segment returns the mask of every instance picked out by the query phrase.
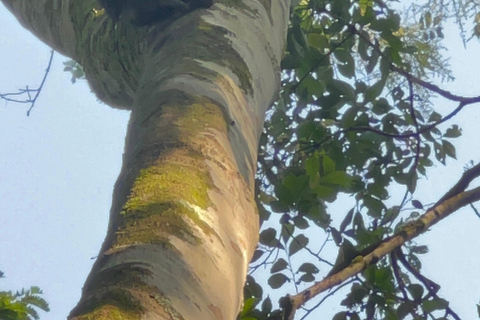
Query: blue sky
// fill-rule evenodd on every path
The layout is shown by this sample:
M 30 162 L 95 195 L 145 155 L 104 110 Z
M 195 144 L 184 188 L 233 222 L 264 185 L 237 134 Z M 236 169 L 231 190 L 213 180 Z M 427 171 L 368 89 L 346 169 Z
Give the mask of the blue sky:
M 62 71 L 65 58 L 55 53 L 53 66 L 44 88 L 30 117 L 26 117 L 27 105 L 0 102 L 0 268 L 8 278 L 0 280 L 0 290 L 16 290 L 38 284 L 44 291 L 46 300 L 50 301 L 52 312 L 41 316 L 44 320 L 65 318 L 80 296 L 81 288 L 105 235 L 113 185 L 120 170 L 124 140 L 129 113 L 116 110 L 98 102 L 84 80 L 72 85 L 69 74 Z M 0 93 L 14 92 L 28 85 L 31 89 L 39 85 L 48 62 L 50 49 L 21 27 L 4 7 L 0 5 L 0 71 Z
M 0 102 L 0 268 L 8 278 L 0 280 L 0 290 L 19 290 L 36 284 L 43 289 L 52 311 L 41 316 L 42 320 L 63 320 L 78 300 L 81 288 L 105 235 L 113 185 L 120 170 L 128 112 L 115 110 L 99 102 L 84 81 L 71 85 L 69 73 L 63 72 L 63 62 L 68 59 L 56 54 L 50 75 L 30 117 L 26 117 L 28 105 Z M 476 304 L 480 299 L 480 239 L 479 235 L 480 220 L 468 209 L 454 214 L 418 240 L 419 244 L 429 244 L 430 251 L 423 260 L 426 274 L 442 285 L 441 295 L 452 301 L 452 307 L 465 319 L 476 319 Z M 27 86 L 34 88 L 41 82 L 49 57 L 50 49 L 21 27 L 0 4 L 0 93 L 14 92 Z M 458 161 L 448 160 L 448 168 L 438 165 L 420 184 L 421 193 L 416 197 L 426 203 L 435 201 L 451 186 L 461 174 L 466 163 L 471 160 L 480 161 L 479 131 L 480 113 L 477 105 L 468 107 L 454 122 L 462 126 L 464 135 L 456 142 Z M 470 43 L 468 52 L 464 51 L 455 27 L 445 32 L 453 69 L 458 81 L 441 85 L 455 93 L 480 95 L 480 47 L 477 42 Z M 435 107 L 442 111 L 452 110 L 453 105 L 439 104 Z

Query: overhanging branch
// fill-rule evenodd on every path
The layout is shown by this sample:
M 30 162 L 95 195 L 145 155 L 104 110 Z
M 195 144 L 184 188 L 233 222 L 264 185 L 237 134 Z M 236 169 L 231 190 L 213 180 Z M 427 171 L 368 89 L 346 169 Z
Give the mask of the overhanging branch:
M 295 295 L 282 298 L 283 299 L 287 298 L 291 304 L 290 312 L 285 319 L 293 320 L 296 311 L 307 302 L 321 293 L 340 284 L 364 270 L 370 265 L 374 264 L 384 257 L 403 245 L 408 241 L 418 236 L 427 230 L 432 226 L 452 213 L 467 205 L 480 200 L 480 187 L 465 191 L 468 186 L 476 177 L 480 176 L 480 163 L 465 172 L 460 180 L 431 208 L 416 220 L 408 223 L 396 234 L 383 240 L 369 253 L 362 256 L 357 256 L 349 266 L 338 272 L 332 275 L 327 277 L 301 292 Z

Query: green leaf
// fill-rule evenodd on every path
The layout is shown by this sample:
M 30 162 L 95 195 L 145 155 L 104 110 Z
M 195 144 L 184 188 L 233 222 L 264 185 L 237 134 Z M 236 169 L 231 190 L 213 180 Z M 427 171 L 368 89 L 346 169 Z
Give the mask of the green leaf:
M 347 312 L 343 311 L 338 313 L 331 319 L 334 320 L 347 320 Z
M 311 141 L 311 140 L 317 129 L 317 125 L 312 121 L 303 121 L 299 126 L 296 132 L 300 141 Z
M 307 175 L 311 176 L 312 177 L 316 177 L 318 174 L 320 166 L 320 160 L 318 156 L 318 154 L 314 154 L 314 155 L 308 158 L 305 162 L 305 168 Z
M 309 242 L 309 240 L 305 235 L 301 234 L 294 238 L 290 244 L 289 249 L 289 256 L 292 256 L 300 250 L 307 246 Z
M 456 150 L 453 144 L 446 140 L 442 140 L 442 143 L 443 149 L 445 152 L 445 154 L 454 159 L 456 159 Z
M 332 237 L 336 245 L 339 246 L 341 243 L 343 239 L 341 232 L 336 229 L 337 228 L 331 227 L 330 229 Z
M 413 207 L 417 208 L 418 209 L 423 209 L 423 204 L 418 200 L 412 200 L 412 203 Z
M 421 301 L 422 298 L 424 293 L 424 287 L 419 284 L 412 284 L 408 286 L 407 289 L 411 295 L 414 301 Z
M 340 232 L 344 232 L 347 226 L 352 222 L 353 218 L 354 209 L 350 209 L 347 213 L 345 217 L 340 226 Z
M 250 311 L 251 312 L 260 301 L 260 299 L 258 298 L 253 298 L 253 297 L 245 300 L 241 314 L 241 316 L 247 315 Z
M 367 74 L 371 74 L 373 70 L 374 70 L 378 63 L 378 60 L 380 56 L 378 52 L 375 49 L 372 53 L 372 55 L 368 60 L 368 62 L 365 68 Z M 382 78 L 386 78 L 387 77 L 382 75 Z
M 289 192 L 285 192 L 281 195 L 277 193 L 279 199 L 285 201 L 289 204 L 293 204 L 293 203 L 297 202 L 300 196 L 305 190 L 309 185 L 310 176 L 304 175 L 299 175 L 289 174 L 282 179 L 283 186 L 287 188 Z M 283 190 L 280 188 L 281 192 Z
M 333 188 L 327 186 L 319 185 L 317 186 L 316 186 L 312 189 L 320 199 L 331 200 L 333 201 L 335 197 L 336 193 L 336 190 Z
M 357 312 L 354 312 L 350 314 L 350 320 L 360 320 L 360 317 Z
M 342 75 L 348 78 L 352 78 L 355 74 L 355 63 L 353 58 L 350 52 L 342 48 L 337 49 L 333 52 L 335 57 L 339 62 L 337 66 L 339 70 Z
M 282 183 L 276 185 L 275 189 L 275 193 L 279 200 L 284 203 L 290 205 L 294 204 L 295 198 L 291 191 L 288 187 L 284 185 L 283 180 Z
M 358 40 L 358 49 L 357 49 L 360 56 L 364 61 L 368 61 L 370 58 L 369 53 L 368 55 L 368 50 L 370 47 L 370 46 L 364 39 L 360 37 Z M 361 31 L 359 31 L 362 35 L 368 38 L 368 33 Z
M 298 268 L 297 272 L 299 272 L 310 273 L 315 274 L 319 272 L 319 270 L 314 264 L 310 263 L 304 263 Z
M 374 101 L 373 103 L 372 112 L 373 112 L 378 115 L 383 115 L 387 113 L 388 111 L 392 109 L 392 108 L 388 102 L 388 100 L 384 98 L 379 98 L 379 99 Z
M 341 120 L 341 124 L 344 128 L 348 128 L 351 127 L 355 125 L 355 119 L 357 115 L 358 111 L 358 107 L 354 106 L 349 108 L 343 113 L 343 115 Z
M 284 224 L 282 225 L 281 236 L 282 239 L 285 244 L 293 237 L 292 235 L 294 231 L 295 227 L 294 225 L 287 223 L 289 224 Z
M 262 244 L 269 246 L 277 246 L 275 245 L 279 242 L 278 241 L 276 238 L 277 231 L 273 228 L 269 228 L 264 230 L 260 233 L 259 242 Z
M 298 283 L 303 282 L 311 282 L 315 281 L 315 276 L 313 274 L 309 273 L 307 273 L 303 274 L 298 280 Z
M 316 206 L 312 206 L 305 217 L 312 220 L 315 223 L 321 227 L 325 229 L 330 226 L 331 218 L 329 214 L 328 214 L 323 206 L 315 205 Z
M 321 178 L 320 177 L 319 183 L 326 184 L 330 184 L 337 185 L 343 187 L 348 187 L 352 180 L 352 177 L 347 174 L 346 172 L 342 171 L 335 171 Z
M 325 35 L 318 33 L 311 33 L 307 36 L 309 44 L 309 45 L 317 49 L 322 50 L 325 48 L 326 48 L 330 45 L 329 44 L 327 37 Z
M 404 319 L 407 315 L 414 311 L 416 307 L 416 305 L 414 302 L 408 301 L 403 302 L 405 303 L 400 304 L 400 305 L 397 309 L 397 314 L 400 319 Z
M 301 59 L 291 54 L 286 54 L 284 58 L 283 58 L 281 62 L 281 66 L 282 70 L 296 69 L 297 68 L 301 66 Z
M 341 302 L 341 304 L 349 307 L 355 306 L 354 305 L 362 303 L 363 299 L 369 294 L 369 290 L 364 286 L 357 283 L 354 283 L 351 288 L 351 292 L 349 293 L 347 298 Z
M 368 208 L 368 215 L 375 218 L 380 218 L 381 216 L 382 210 L 386 208 L 382 201 L 379 200 L 365 195 L 363 198 L 363 202 L 364 206 Z
M 247 274 L 247 278 L 245 283 L 244 290 L 245 291 L 244 296 L 249 298 L 251 297 L 262 298 L 263 294 L 263 290 L 261 286 L 257 283 L 253 277 Z
M 335 163 L 329 156 L 325 155 L 324 155 L 321 157 L 322 161 L 322 169 L 323 169 L 321 173 L 322 176 L 326 175 L 335 171 Z
M 409 254 L 407 257 L 408 262 L 412 265 L 412 267 L 416 269 L 418 271 L 420 270 L 422 265 L 421 262 L 416 255 L 412 254 Z
M 428 246 L 424 245 L 420 245 L 422 246 L 412 246 L 410 249 L 410 250 L 412 253 L 421 254 L 425 254 L 429 252 Z
M 283 258 L 279 258 L 272 266 L 270 272 L 272 273 L 276 273 L 283 270 L 287 268 L 288 264 Z
M 445 131 L 444 137 L 451 138 L 456 138 L 460 136 L 461 136 L 462 132 L 461 132 L 462 130 L 457 126 L 459 125 L 451 125 L 453 126 Z
M 301 229 L 307 229 L 309 227 L 309 223 L 308 222 L 304 217 L 301 216 L 297 216 L 293 218 L 294 225 L 298 228 Z
M 254 262 L 258 260 L 264 253 L 264 251 L 262 250 L 257 249 L 254 253 L 252 258 L 250 262 Z
M 306 89 L 306 93 L 308 94 L 305 98 L 305 100 L 309 101 L 309 98 L 310 100 L 312 96 L 322 96 L 325 90 L 325 86 L 324 83 L 320 80 L 319 79 L 315 79 L 311 74 L 307 74 L 301 83 L 299 90 Z
M 282 286 L 288 281 L 290 281 L 290 279 L 285 275 L 281 273 L 278 273 L 273 275 L 268 279 L 268 283 L 271 288 L 276 289 L 280 288 Z
M 437 112 L 432 112 L 430 115 L 429 120 L 427 121 L 432 122 L 438 122 L 442 120 L 442 116 Z
M 364 101 L 367 102 L 373 101 L 381 94 L 383 90 L 385 85 L 385 81 L 382 79 L 381 79 L 367 89 L 364 96 Z
M 327 87 L 332 93 L 336 93 L 340 95 L 342 97 L 346 98 L 347 101 L 351 101 L 355 100 L 355 93 L 354 89 L 349 83 L 339 80 L 332 79 L 328 84 Z
M 263 313 L 268 314 L 272 311 L 272 303 L 270 297 L 267 297 L 262 303 L 261 309 Z
M 272 211 L 277 213 L 281 213 L 288 212 L 289 210 L 289 206 L 285 203 L 282 201 L 274 201 L 269 204 Z
M 444 299 L 440 298 L 433 298 L 435 299 L 424 301 L 422 304 L 422 306 L 425 312 L 429 313 L 434 311 L 437 310 L 443 310 L 447 308 L 449 304 L 449 302 Z
M 445 160 L 446 154 L 443 148 L 443 145 L 442 145 L 435 141 L 434 144 L 434 151 L 436 159 L 443 164 L 445 164 Z
M 416 171 L 412 171 L 409 173 L 410 179 L 407 185 L 407 187 L 408 191 L 413 194 L 415 192 L 417 185 L 419 178 L 418 180 L 418 175 Z

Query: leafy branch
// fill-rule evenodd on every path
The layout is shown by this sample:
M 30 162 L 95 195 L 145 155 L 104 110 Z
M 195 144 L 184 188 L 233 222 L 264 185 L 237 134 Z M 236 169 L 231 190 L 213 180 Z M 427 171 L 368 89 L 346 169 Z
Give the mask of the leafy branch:
M 427 230 L 432 226 L 452 213 L 465 206 L 476 201 L 480 200 L 480 187 L 465 191 L 472 180 L 480 176 L 480 163 L 464 173 L 462 177 L 453 188 L 444 195 L 440 199 L 436 204 L 416 220 L 408 223 L 402 227 L 400 231 L 378 243 L 376 247 L 370 252 L 364 255 L 360 255 L 355 258 L 349 266 L 334 274 L 325 278 L 299 293 L 288 297 L 292 307 L 292 311 L 287 319 L 293 320 L 296 311 L 307 302 L 321 293 L 342 283 L 366 269 L 369 265 L 377 263 L 381 259 L 401 247 L 407 242 L 418 236 Z

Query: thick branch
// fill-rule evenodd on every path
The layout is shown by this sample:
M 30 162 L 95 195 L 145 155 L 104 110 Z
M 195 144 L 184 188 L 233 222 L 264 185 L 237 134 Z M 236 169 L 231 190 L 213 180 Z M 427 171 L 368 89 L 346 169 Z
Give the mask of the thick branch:
M 439 200 L 434 206 L 434 207 L 438 205 L 443 202 L 443 201 L 452 197 L 464 191 L 472 181 L 476 178 L 480 176 L 480 163 L 479 163 L 468 170 L 464 172 L 460 180 L 441 198 Z

